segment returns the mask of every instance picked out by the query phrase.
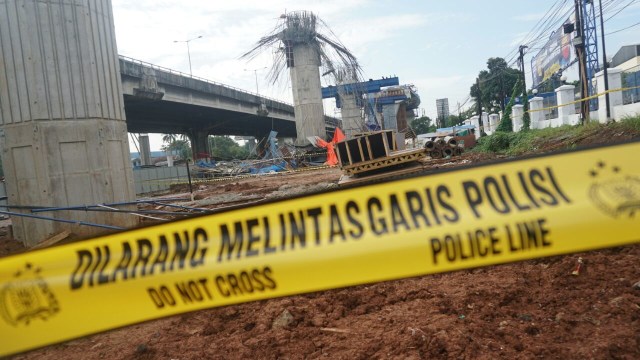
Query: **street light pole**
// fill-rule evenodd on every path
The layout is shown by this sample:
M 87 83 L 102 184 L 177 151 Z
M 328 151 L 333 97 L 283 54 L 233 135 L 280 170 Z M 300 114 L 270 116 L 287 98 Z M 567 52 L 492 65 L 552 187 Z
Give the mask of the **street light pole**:
M 186 43 L 187 47 L 188 55 L 188 59 L 190 72 L 190 76 L 192 76 L 192 68 L 190 56 L 190 51 L 189 42 L 193 40 L 198 39 L 204 37 L 201 35 L 187 40 L 175 40 L 172 42 L 177 43 L 182 42 Z
M 253 71 L 255 76 L 256 90 L 256 94 L 259 95 L 259 89 L 258 84 L 257 71 L 260 70 L 266 69 L 268 67 L 261 67 L 263 68 L 249 69 L 244 69 L 244 71 Z

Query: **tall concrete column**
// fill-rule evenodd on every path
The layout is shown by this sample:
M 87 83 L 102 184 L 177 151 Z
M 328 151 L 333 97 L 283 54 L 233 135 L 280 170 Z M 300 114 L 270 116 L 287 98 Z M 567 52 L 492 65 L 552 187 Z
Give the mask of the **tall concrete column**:
M 320 61 L 320 57 L 317 51 L 312 47 L 306 44 L 297 44 L 292 47 L 294 65 L 290 67 L 297 137 L 296 142 L 297 145 L 305 145 L 309 144 L 307 137 L 316 136 L 326 139 L 326 134 L 322 98 L 320 76 L 319 71 Z
M 36 205 L 61 207 L 75 205 L 130 201 L 135 199 L 135 193 L 129 151 L 111 4 L 111 0 L 0 0 L 0 147 L 7 185 L 8 198 L 10 205 Z M 106 230 L 99 228 L 12 216 L 14 237 L 27 245 L 33 245 L 55 233 L 69 230 L 81 236 L 88 236 Z M 134 226 L 138 221 L 131 215 L 101 212 L 59 211 L 45 214 L 52 217 L 125 227 Z
M 400 103 L 393 104 L 387 104 L 383 105 L 382 109 L 383 119 L 383 129 L 388 130 L 401 131 L 405 129 L 399 129 L 400 125 L 398 121 L 398 115 L 400 108 L 402 104 Z
M 569 116 L 575 114 L 575 106 L 573 103 L 575 100 L 574 85 L 562 85 L 555 90 L 557 99 L 558 111 L 558 117 L 562 125 L 568 123 Z
M 512 119 L 513 131 L 518 132 L 522 129 L 523 123 L 524 107 L 525 106 L 517 104 L 519 105 L 514 105 L 512 108 Z
M 489 119 L 490 129 L 489 129 L 491 133 L 495 132 L 499 121 L 499 115 L 494 113 L 495 114 L 489 114 Z
M 618 89 L 622 87 L 622 70 L 615 68 L 607 68 L 608 78 L 608 89 Z M 609 94 L 610 112 L 611 120 L 620 120 L 615 117 L 614 109 L 615 107 L 623 104 L 623 97 L 621 91 L 610 92 Z M 600 123 L 607 123 L 606 112 L 606 99 L 604 95 L 598 97 L 598 118 Z M 605 90 L 604 81 L 604 71 L 601 71 L 595 74 L 597 85 L 597 92 L 602 94 Z
M 476 139 L 479 139 L 481 135 L 480 121 L 480 117 L 478 115 L 474 115 L 469 119 L 472 126 L 473 125 L 474 126 L 475 136 Z
M 483 130 L 485 133 L 490 132 L 489 114 L 486 112 L 482 112 L 482 124 Z
M 544 120 L 544 112 L 539 110 L 543 108 L 543 98 L 535 96 L 529 100 L 530 114 L 530 129 L 538 129 L 540 123 Z
M 354 133 L 361 133 L 364 129 L 364 122 L 361 116 L 361 111 L 359 106 L 357 105 L 356 96 L 355 94 L 346 94 L 340 95 L 341 105 L 341 114 L 342 118 L 343 128 L 345 135 L 348 139 L 352 138 Z
M 208 139 L 209 134 L 208 129 L 192 129 L 188 135 L 191 143 L 193 160 L 195 162 L 200 159 L 203 159 L 208 161 L 211 157 L 212 150 L 210 147 Z
M 144 166 L 152 165 L 151 160 L 151 156 L 150 143 L 148 134 L 140 134 L 139 138 L 140 150 L 140 154 L 141 164 Z

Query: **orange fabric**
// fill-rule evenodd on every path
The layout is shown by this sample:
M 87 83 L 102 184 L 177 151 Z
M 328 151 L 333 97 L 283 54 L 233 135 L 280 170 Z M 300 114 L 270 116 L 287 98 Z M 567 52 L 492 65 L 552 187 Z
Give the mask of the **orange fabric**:
M 333 166 L 338 164 L 338 160 L 335 151 L 335 144 L 345 139 L 345 136 L 342 131 L 338 128 L 336 128 L 334 134 L 333 138 L 331 142 L 328 142 L 318 137 L 316 145 L 320 147 L 326 148 L 327 152 L 327 161 L 323 164 Z

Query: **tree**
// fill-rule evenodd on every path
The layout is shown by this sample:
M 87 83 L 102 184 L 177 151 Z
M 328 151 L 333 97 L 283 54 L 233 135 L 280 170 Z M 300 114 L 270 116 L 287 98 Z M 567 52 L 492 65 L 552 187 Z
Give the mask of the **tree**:
M 520 77 L 522 73 L 518 70 L 510 68 L 503 58 L 495 57 L 497 58 L 489 58 L 487 62 L 487 70 L 481 70 L 478 75 L 478 81 L 471 86 L 470 91 L 470 96 L 474 98 L 476 102 L 474 109 L 477 109 L 478 102 L 487 110 L 492 109 L 497 102 L 503 111 L 505 107 L 504 100 Z
M 416 134 L 424 134 L 436 131 L 436 126 L 433 124 L 431 119 L 427 116 L 421 116 L 423 117 L 415 118 L 411 123 L 411 127 Z
M 217 159 L 229 160 L 232 159 L 246 159 L 249 155 L 249 149 L 245 146 L 241 146 L 231 138 L 227 136 L 210 136 L 209 139 L 210 149 L 211 147 L 212 156 Z
M 162 149 L 163 151 L 178 155 L 182 159 L 187 159 L 191 158 L 191 150 L 190 143 L 185 140 L 175 140 L 169 144 L 163 146 Z
M 177 140 L 177 138 L 176 134 L 163 134 L 162 137 L 162 141 L 167 145 L 163 145 L 161 149 L 162 150 L 166 152 L 170 152 L 173 156 L 172 148 L 171 148 L 173 143 Z

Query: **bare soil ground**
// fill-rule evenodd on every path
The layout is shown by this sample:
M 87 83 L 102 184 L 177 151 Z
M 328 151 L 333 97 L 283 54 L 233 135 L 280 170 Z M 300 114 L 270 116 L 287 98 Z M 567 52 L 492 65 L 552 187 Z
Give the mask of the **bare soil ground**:
M 352 359 L 640 359 L 640 284 L 633 286 L 640 281 L 640 245 L 631 246 L 437 275 L 394 281 L 201 311 L 144 323 L 52 346 L 15 356 L 19 359 L 312 359 L 319 358 Z M 341 173 L 337 168 L 276 176 L 253 178 L 199 185 L 196 203 L 230 194 L 229 201 L 207 206 L 219 207 L 302 191 L 312 191 L 334 186 Z M 536 148 L 536 152 L 552 150 L 572 144 L 580 145 L 639 137 L 638 132 L 614 130 L 605 127 L 593 135 L 574 139 L 555 139 Z M 468 153 L 455 161 L 438 160 L 433 167 L 441 168 L 496 159 L 495 155 Z M 0 230 L 0 256 L 24 251 L 5 227 Z M 572 275 L 581 256 L 585 263 L 578 276 Z

